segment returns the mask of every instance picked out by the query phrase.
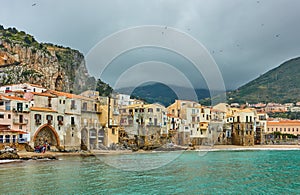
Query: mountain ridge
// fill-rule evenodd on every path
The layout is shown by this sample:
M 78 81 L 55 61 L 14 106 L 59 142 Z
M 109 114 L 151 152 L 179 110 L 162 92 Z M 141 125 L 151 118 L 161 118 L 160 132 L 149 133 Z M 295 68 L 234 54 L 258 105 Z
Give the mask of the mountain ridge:
M 291 102 L 296 102 L 300 100 L 300 86 L 297 84 L 300 83 L 300 57 L 296 57 L 286 61 L 282 63 L 278 66 L 270 70 L 242 86 L 237 89 L 227 93 L 227 98 L 230 103 L 234 102 L 241 103 L 252 103 L 265 102 L 263 103 L 274 102 L 282 103 Z
M 10 27 L 6 29 L 0 24 L 0 84 L 4 85 L 28 82 L 34 84 L 38 84 L 49 89 L 73 93 L 79 93 L 85 90 L 91 89 L 101 91 L 100 95 L 108 95 L 112 92 L 112 88 L 104 82 L 89 75 L 85 63 L 84 55 L 77 50 L 62 46 L 56 45 L 49 43 L 38 43 L 33 36 L 22 31 L 18 31 L 15 27 Z

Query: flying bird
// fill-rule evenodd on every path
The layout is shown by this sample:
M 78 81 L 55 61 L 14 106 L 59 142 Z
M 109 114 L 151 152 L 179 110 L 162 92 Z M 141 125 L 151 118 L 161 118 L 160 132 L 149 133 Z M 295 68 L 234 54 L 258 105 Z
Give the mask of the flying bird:
M 281 34 L 276 34 L 275 37 L 279 37 L 280 35 Z
M 32 6 L 36 6 L 36 3 L 35 3 L 33 4 L 32 5 Z

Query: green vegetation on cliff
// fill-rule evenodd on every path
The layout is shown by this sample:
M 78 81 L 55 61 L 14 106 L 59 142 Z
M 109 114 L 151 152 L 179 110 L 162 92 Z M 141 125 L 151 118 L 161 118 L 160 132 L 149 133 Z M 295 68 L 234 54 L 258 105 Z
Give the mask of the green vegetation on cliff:
M 273 69 L 262 75 L 256 79 L 250 82 L 234 91 L 228 93 L 227 97 L 230 103 L 233 102 L 243 103 L 248 102 L 248 103 L 269 102 L 276 102 L 280 103 L 295 102 L 300 101 L 300 58 L 295 58 L 285 62 L 276 68 Z
M 75 50 L 70 48 L 49 43 L 38 43 L 33 36 L 25 33 L 24 31 L 18 31 L 15 27 L 5 29 L 1 24 L 0 26 L 0 85 L 27 82 L 35 84 L 39 84 L 47 88 L 66 92 L 79 93 L 85 90 L 91 89 L 92 90 L 98 90 L 102 96 L 107 96 L 112 92 L 112 88 L 107 84 L 98 79 L 98 80 L 88 74 L 85 64 L 84 55 L 77 50 Z

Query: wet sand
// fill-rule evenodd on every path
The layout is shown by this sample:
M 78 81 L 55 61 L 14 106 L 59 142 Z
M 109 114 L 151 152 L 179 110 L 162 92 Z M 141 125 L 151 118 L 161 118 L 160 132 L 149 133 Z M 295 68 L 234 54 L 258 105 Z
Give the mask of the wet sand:
M 34 159 L 49 158 L 49 159 L 53 158 L 57 158 L 61 156 L 85 156 L 104 155 L 108 155 L 129 154 L 144 153 L 148 153 L 157 152 L 155 151 L 150 151 L 152 150 L 147 151 L 141 150 L 134 152 L 130 150 L 90 150 L 92 151 L 76 152 L 56 152 L 46 151 L 45 153 L 25 152 L 17 152 L 21 159 Z M 261 145 L 247 146 L 225 145 L 215 145 L 211 146 L 199 146 L 192 148 L 188 148 L 188 150 L 218 151 L 237 150 L 300 150 L 300 145 Z M 167 151 L 159 151 L 162 152 L 169 152 Z

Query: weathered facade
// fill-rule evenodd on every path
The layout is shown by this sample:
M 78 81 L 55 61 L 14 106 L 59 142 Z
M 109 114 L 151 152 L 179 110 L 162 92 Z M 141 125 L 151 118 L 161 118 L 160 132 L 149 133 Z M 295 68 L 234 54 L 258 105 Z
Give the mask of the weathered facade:
M 253 109 L 243 109 L 236 112 L 235 111 L 234 117 L 232 133 L 232 141 L 234 145 L 251 146 L 255 145 L 254 144 L 254 136 L 256 129 L 255 130 L 256 116 L 256 111 Z

